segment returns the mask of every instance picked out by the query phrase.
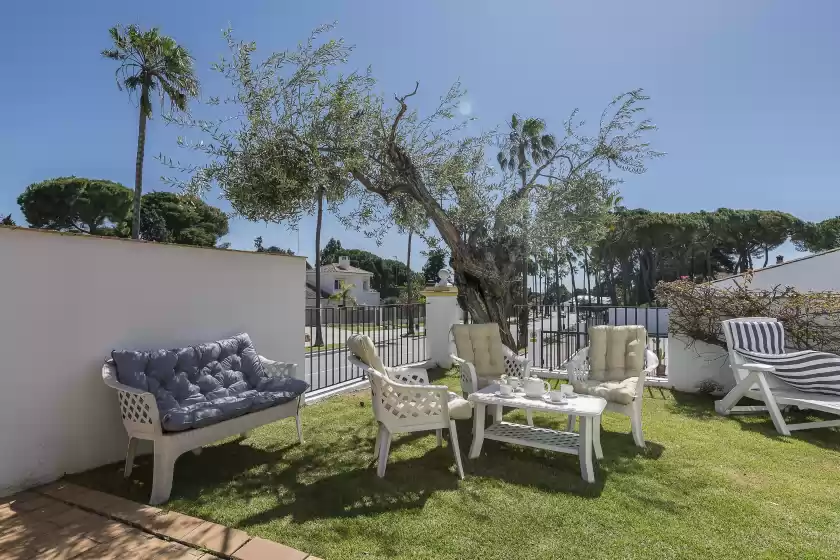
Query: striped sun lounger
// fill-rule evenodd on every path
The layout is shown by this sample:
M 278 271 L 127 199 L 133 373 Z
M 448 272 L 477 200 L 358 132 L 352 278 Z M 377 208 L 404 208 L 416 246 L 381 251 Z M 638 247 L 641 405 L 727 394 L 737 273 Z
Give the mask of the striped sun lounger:
M 735 376 L 737 384 L 725 397 L 715 403 L 716 411 L 722 414 L 765 411 L 769 412 L 776 428 L 782 434 L 789 435 L 792 430 L 840 426 L 840 420 L 809 422 L 798 424 L 787 424 L 782 415 L 779 406 L 795 406 L 801 409 L 809 409 L 832 413 L 840 416 L 840 355 L 810 350 L 786 352 L 784 327 L 778 320 L 770 318 L 743 318 L 722 321 L 729 352 L 730 366 Z M 743 396 L 765 402 L 765 406 L 735 406 Z

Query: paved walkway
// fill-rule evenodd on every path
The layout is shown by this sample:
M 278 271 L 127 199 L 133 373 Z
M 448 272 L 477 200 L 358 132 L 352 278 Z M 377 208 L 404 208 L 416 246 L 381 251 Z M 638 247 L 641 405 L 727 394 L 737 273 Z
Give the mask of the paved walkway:
M 58 482 L 47 486 L 0 499 L 0 560 L 102 560 L 113 559 L 210 560 L 216 558 L 232 558 L 238 560 L 319 560 L 313 556 L 281 544 L 251 536 L 244 532 L 192 517 L 134 502 L 71 484 Z

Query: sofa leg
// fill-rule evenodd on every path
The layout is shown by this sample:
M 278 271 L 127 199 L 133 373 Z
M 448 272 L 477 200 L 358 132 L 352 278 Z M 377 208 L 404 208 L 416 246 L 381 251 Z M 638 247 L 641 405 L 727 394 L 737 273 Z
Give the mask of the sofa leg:
M 138 443 L 138 439 L 133 437 L 129 437 L 126 455 L 124 471 L 124 477 L 130 477 L 133 469 L 133 464 L 136 452 L 137 445 Z
M 241 438 L 245 439 L 249 437 L 250 435 L 250 431 L 246 431 L 239 434 Z
M 200 447 L 196 448 L 191 450 L 191 451 L 193 455 L 197 456 L 201 455 L 202 451 L 202 448 Z
M 301 420 L 300 411 L 299 409 L 295 417 L 296 425 L 297 436 L 300 444 L 303 444 L 304 442 L 302 434 L 302 427 Z
M 154 456 L 153 483 L 150 501 L 150 505 L 157 505 L 168 501 L 171 491 L 173 479 L 175 462 L 177 458 L 177 454 L 173 453 L 170 449 L 164 448 L 160 450 L 155 449 Z
M 437 442 L 437 446 L 440 447 L 442 446 L 442 429 L 437 429 L 436 432 Z

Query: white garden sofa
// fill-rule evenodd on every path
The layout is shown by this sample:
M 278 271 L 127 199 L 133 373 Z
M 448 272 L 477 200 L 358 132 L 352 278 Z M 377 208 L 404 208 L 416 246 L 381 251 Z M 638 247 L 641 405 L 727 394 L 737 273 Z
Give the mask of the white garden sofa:
M 154 450 L 153 480 L 150 503 L 154 505 L 166 502 L 169 498 L 172 486 L 175 460 L 182 454 L 192 450 L 198 452 L 202 446 L 238 434 L 245 434 L 250 430 L 289 417 L 295 417 L 298 440 L 303 443 L 300 412 L 304 399 L 303 392 L 286 402 L 286 397 L 277 400 L 278 404 L 272 404 L 264 400 L 260 405 L 259 410 L 249 411 L 199 427 L 192 427 L 178 431 L 167 431 L 155 394 L 120 382 L 114 356 L 105 362 L 102 369 L 102 377 L 105 384 L 116 390 L 123 423 L 129 439 L 125 463 L 124 476 L 130 477 L 138 441 L 142 439 L 153 442 Z M 296 388 L 308 388 L 297 365 L 267 359 L 254 353 L 265 375 L 267 385 L 271 380 L 297 379 Z M 196 349 L 206 348 L 225 341 L 192 347 Z M 257 391 L 242 392 L 241 401 Z M 250 340 L 246 334 L 237 337 L 245 337 L 250 346 Z

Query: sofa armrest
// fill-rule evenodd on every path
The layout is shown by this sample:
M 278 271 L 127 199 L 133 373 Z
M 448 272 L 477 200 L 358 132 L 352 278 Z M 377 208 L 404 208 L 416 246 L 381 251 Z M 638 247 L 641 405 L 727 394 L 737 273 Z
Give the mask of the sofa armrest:
M 162 427 L 160 421 L 160 415 L 155 397 L 152 393 L 125 385 L 119 382 L 116 375 L 116 368 L 112 360 L 107 360 L 102 369 L 102 378 L 106 385 L 117 391 L 117 395 L 122 419 L 127 432 L 129 436 L 156 435 L 162 435 Z
M 271 360 L 260 355 L 259 358 L 267 375 L 270 377 L 287 377 L 300 379 L 305 381 L 303 371 L 299 369 L 297 364 L 273 360 Z

